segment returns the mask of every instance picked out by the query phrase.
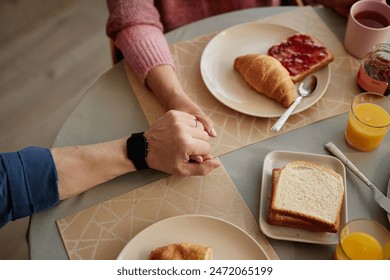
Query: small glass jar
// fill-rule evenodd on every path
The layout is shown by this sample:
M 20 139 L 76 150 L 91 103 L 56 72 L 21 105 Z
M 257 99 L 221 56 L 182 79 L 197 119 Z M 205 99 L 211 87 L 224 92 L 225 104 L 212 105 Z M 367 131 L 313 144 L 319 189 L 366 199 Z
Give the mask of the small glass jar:
M 366 91 L 375 92 L 386 96 L 390 95 L 390 44 L 384 43 L 375 46 L 363 59 L 358 72 L 357 77 L 357 84 Z

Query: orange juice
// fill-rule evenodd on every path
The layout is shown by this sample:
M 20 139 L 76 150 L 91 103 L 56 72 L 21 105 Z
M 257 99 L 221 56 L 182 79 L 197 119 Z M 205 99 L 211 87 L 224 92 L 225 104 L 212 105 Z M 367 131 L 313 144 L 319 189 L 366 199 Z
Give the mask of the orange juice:
M 336 251 L 335 258 L 339 260 L 351 259 L 352 260 L 380 260 L 384 259 L 383 249 L 381 245 L 375 238 L 368 234 L 361 232 L 352 232 L 342 239 L 340 244 L 337 246 Z
M 380 106 L 372 103 L 360 103 L 353 108 L 350 112 L 345 135 L 348 144 L 357 149 L 363 151 L 370 151 L 378 147 L 384 137 L 389 129 L 390 125 L 390 117 L 386 110 Z
M 384 249 L 384 259 L 386 260 L 390 260 L 390 243 L 389 241 L 387 244 L 386 243 L 383 249 Z

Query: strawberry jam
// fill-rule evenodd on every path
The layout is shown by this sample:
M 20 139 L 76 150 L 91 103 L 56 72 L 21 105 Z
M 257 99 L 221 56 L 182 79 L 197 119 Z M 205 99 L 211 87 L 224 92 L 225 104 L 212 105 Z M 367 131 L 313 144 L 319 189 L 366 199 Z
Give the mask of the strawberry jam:
M 310 36 L 303 34 L 296 34 L 291 36 L 285 41 L 280 44 L 272 46 L 268 51 L 268 55 L 272 56 L 279 60 L 283 66 L 287 69 L 291 77 L 293 77 L 309 69 L 315 65 L 322 61 L 328 57 L 328 53 L 325 47 L 313 41 L 313 40 Z

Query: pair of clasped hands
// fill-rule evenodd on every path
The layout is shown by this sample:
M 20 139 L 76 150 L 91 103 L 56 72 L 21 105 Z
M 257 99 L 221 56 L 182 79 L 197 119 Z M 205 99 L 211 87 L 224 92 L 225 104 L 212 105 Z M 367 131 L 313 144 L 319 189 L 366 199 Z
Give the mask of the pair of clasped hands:
M 152 168 L 171 174 L 176 174 L 185 176 L 194 175 L 206 175 L 214 169 L 220 166 L 219 160 L 211 156 L 211 146 L 209 142 L 210 138 L 216 136 L 215 129 L 206 126 L 211 122 L 204 114 L 190 114 L 182 111 L 170 110 L 157 120 L 144 134 L 148 142 L 148 154 L 146 158 L 147 165 Z

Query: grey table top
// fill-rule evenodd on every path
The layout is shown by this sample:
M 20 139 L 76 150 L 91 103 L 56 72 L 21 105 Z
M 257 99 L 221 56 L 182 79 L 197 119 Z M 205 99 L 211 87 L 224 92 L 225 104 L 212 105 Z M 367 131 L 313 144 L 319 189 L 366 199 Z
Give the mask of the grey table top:
M 270 152 L 276 150 L 294 151 L 330 155 L 323 146 L 329 141 L 335 143 L 350 159 L 382 192 L 386 192 L 387 181 L 390 175 L 390 136 L 386 137 L 379 149 L 369 153 L 360 153 L 348 147 L 343 138 L 347 114 L 339 115 L 246 147 L 224 155 L 220 158 L 228 173 L 257 221 L 259 214 L 261 176 L 264 157 Z M 148 124 L 128 81 L 122 63 L 119 63 L 103 75 L 87 92 L 65 123 L 54 142 L 54 146 L 95 143 L 127 135 L 132 132 L 146 130 Z M 32 216 L 29 233 L 30 259 L 68 259 L 67 255 L 56 225 L 56 220 L 164 177 L 163 173 L 153 170 L 145 170 L 139 172 L 128 174 L 101 185 L 78 196 L 62 202 L 54 208 Z M 224 29 L 233 25 L 254 20 L 290 10 L 296 7 L 271 7 L 245 10 L 209 18 L 183 27 L 165 35 L 170 43 L 190 39 L 203 34 Z M 348 220 L 359 218 L 371 218 L 390 228 L 386 213 L 374 203 L 371 191 L 354 175 L 347 170 Z M 268 239 L 281 259 L 331 259 L 334 252 L 334 246 L 312 244 Z M 346 20 L 327 9 L 317 8 L 315 10 L 341 41 L 344 36 Z

